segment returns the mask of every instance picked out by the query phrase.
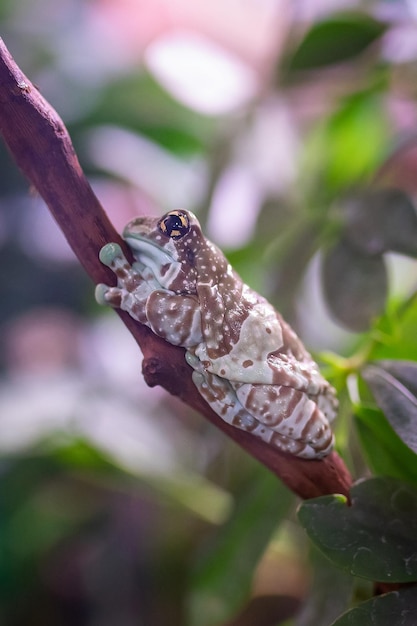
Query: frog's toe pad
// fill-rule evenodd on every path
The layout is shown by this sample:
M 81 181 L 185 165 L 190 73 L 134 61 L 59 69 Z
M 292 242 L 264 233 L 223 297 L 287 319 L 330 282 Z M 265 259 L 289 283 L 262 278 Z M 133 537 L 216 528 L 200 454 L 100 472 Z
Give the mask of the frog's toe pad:
M 125 259 L 121 248 L 119 244 L 111 242 L 103 246 L 100 251 L 99 256 L 100 261 L 106 266 L 111 267 L 114 263 L 116 259 Z
M 101 283 L 96 286 L 95 293 L 95 297 L 98 303 L 116 308 L 121 308 L 123 294 L 122 290 L 117 287 L 110 287 Z
M 188 364 L 189 365 L 197 372 L 203 373 L 204 369 L 203 365 L 198 357 L 193 354 L 189 351 L 187 351 L 185 355 L 185 359 Z
M 107 294 L 109 290 L 109 286 L 102 283 L 100 283 L 96 285 L 95 292 L 95 298 L 97 302 L 101 305 L 107 305 L 109 304 L 105 294 Z

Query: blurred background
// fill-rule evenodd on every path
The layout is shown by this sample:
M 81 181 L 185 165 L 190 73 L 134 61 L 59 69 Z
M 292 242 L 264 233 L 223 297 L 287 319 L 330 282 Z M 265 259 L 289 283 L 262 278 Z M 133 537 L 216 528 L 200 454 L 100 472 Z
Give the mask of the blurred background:
M 325 350 L 348 356 L 387 303 L 407 299 L 417 282 L 413 228 L 398 233 L 382 207 L 393 201 L 409 216 L 417 184 L 417 3 L 413 0 L 83 0 L 0 0 L 1 35 L 18 64 L 63 118 L 88 178 L 117 230 L 137 214 L 159 214 L 181 206 L 196 212 L 208 236 L 222 248 L 245 280 L 277 305 L 315 355 Z M 204 420 L 161 389 L 149 389 L 143 384 L 139 349 L 115 314 L 96 305 L 92 286 L 39 197 L 30 189 L 1 143 L 0 158 L 0 624 L 159 626 L 319 624 L 306 608 L 316 584 L 307 541 L 294 519 L 296 500 L 273 477 Z M 364 471 L 342 398 L 339 444 L 356 476 Z M 383 214 L 389 255 L 372 230 Z M 334 601 L 344 594 L 345 582 L 339 571 L 325 585 L 337 584 Z M 411 346 L 404 340 L 404 359 Z

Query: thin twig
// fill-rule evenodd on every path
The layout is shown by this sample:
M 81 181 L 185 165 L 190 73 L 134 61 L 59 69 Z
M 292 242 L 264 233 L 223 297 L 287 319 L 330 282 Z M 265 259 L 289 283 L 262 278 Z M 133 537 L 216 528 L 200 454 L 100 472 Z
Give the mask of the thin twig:
M 47 204 L 77 257 L 94 282 L 114 283 L 114 275 L 98 261 L 98 252 L 106 242 L 115 241 L 120 243 L 129 258 L 129 252 L 111 224 L 82 171 L 67 131 L 61 119 L 17 66 L 4 44 L 0 39 L 0 131 L 16 163 Z M 146 327 L 134 321 L 128 314 L 117 311 L 139 345 L 144 355 L 143 372 L 146 382 L 151 386 L 160 385 L 201 413 L 248 452 L 275 473 L 290 489 L 304 499 L 331 493 L 340 493 L 348 495 L 351 479 L 348 471 L 340 457 L 334 452 L 324 459 L 308 461 L 284 454 L 247 433 L 225 423 L 211 409 L 199 394 L 191 379 L 191 370 L 184 360 L 184 350 L 167 343 L 155 335 Z

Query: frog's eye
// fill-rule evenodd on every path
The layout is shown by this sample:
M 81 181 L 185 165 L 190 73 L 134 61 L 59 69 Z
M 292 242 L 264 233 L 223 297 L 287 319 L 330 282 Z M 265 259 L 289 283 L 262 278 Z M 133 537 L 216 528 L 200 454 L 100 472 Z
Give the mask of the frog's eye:
M 175 239 L 181 238 L 189 232 L 190 228 L 190 223 L 188 215 L 183 211 L 175 210 L 166 214 L 159 222 L 158 227 L 162 234 L 168 237 Z

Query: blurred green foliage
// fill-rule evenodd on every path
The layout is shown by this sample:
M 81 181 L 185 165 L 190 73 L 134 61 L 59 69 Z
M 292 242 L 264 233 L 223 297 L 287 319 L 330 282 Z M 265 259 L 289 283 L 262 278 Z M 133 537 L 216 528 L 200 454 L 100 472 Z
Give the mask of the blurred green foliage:
M 86 18 L 80 3 L 67 2 L 57 26 L 46 36 L 41 27 L 30 26 L 29 3 L 0 2 L 5 40 L 24 70 L 64 116 L 86 173 L 98 183 L 118 181 L 131 193 L 133 182 L 93 158 L 88 138 L 105 126 L 118 127 L 146 139 L 187 167 L 197 159 L 204 163 L 205 177 L 193 209 L 209 225 L 212 201 L 228 167 L 242 162 L 242 135 L 248 138 L 266 103 L 281 101 L 290 112 L 299 144 L 294 178 L 277 186 L 265 184 L 256 222 L 249 239 L 228 252 L 231 262 L 251 285 L 266 294 L 300 331 L 324 329 L 324 338 L 310 333 L 313 350 L 334 349 L 321 357 L 326 373 L 341 395 L 339 452 L 348 460 L 355 477 L 365 479 L 352 490 L 352 507 L 336 494 L 302 504 L 298 519 L 316 548 L 307 564 L 308 543 L 299 531 L 284 532 L 294 525 L 294 498 L 264 470 L 209 430 L 203 432 L 206 448 L 177 472 L 132 471 L 87 438 L 48 432 L 47 445 L 36 443 L 0 453 L 0 623 L 9 626 L 25 624 L 134 625 L 244 626 L 250 609 L 252 624 L 305 626 L 411 624 L 417 608 L 415 587 L 370 599 L 372 591 L 360 578 L 397 583 L 416 582 L 417 395 L 416 391 L 417 331 L 416 266 L 411 282 L 392 270 L 399 256 L 416 258 L 417 215 L 414 203 L 417 157 L 414 151 L 417 95 L 409 77 L 415 75 L 417 53 L 397 58 L 386 53 L 388 37 L 410 22 L 406 3 L 371 2 L 305 23 L 293 16 L 288 25 L 282 55 L 275 60 L 271 77 L 254 99 L 233 114 L 206 116 L 178 102 L 139 61 L 135 66 L 81 79 L 68 70 L 60 43 L 65 40 L 67 15 L 72 15 L 71 27 Z M 90 285 L 80 270 L 64 260 L 57 262 L 33 253 L 31 224 L 35 204 L 9 156 L 0 146 L 0 262 L 9 270 L 0 274 L 2 340 L 17 318 L 37 307 L 53 306 L 75 312 L 90 324 L 98 317 Z M 330 312 L 333 320 L 308 298 L 306 283 Z M 6 349 L 1 356 L 5 388 L 11 380 Z M 187 426 L 194 437 L 201 426 L 186 415 Z M 269 585 L 261 585 L 262 572 L 269 562 Z M 280 143 L 281 137 L 267 134 L 263 142 Z M 398 19 L 389 16 L 389 4 L 398 8 Z M 294 600 L 292 616 L 288 622 L 288 598 Z M 290 586 L 291 566 L 299 573 Z M 277 181 L 284 163 L 275 163 Z M 113 381 L 115 397 L 124 394 Z M 316 274 L 310 274 L 314 260 L 318 261 Z M 256 156 L 247 171 L 256 171 Z M 155 422 L 162 407 L 156 405 Z

